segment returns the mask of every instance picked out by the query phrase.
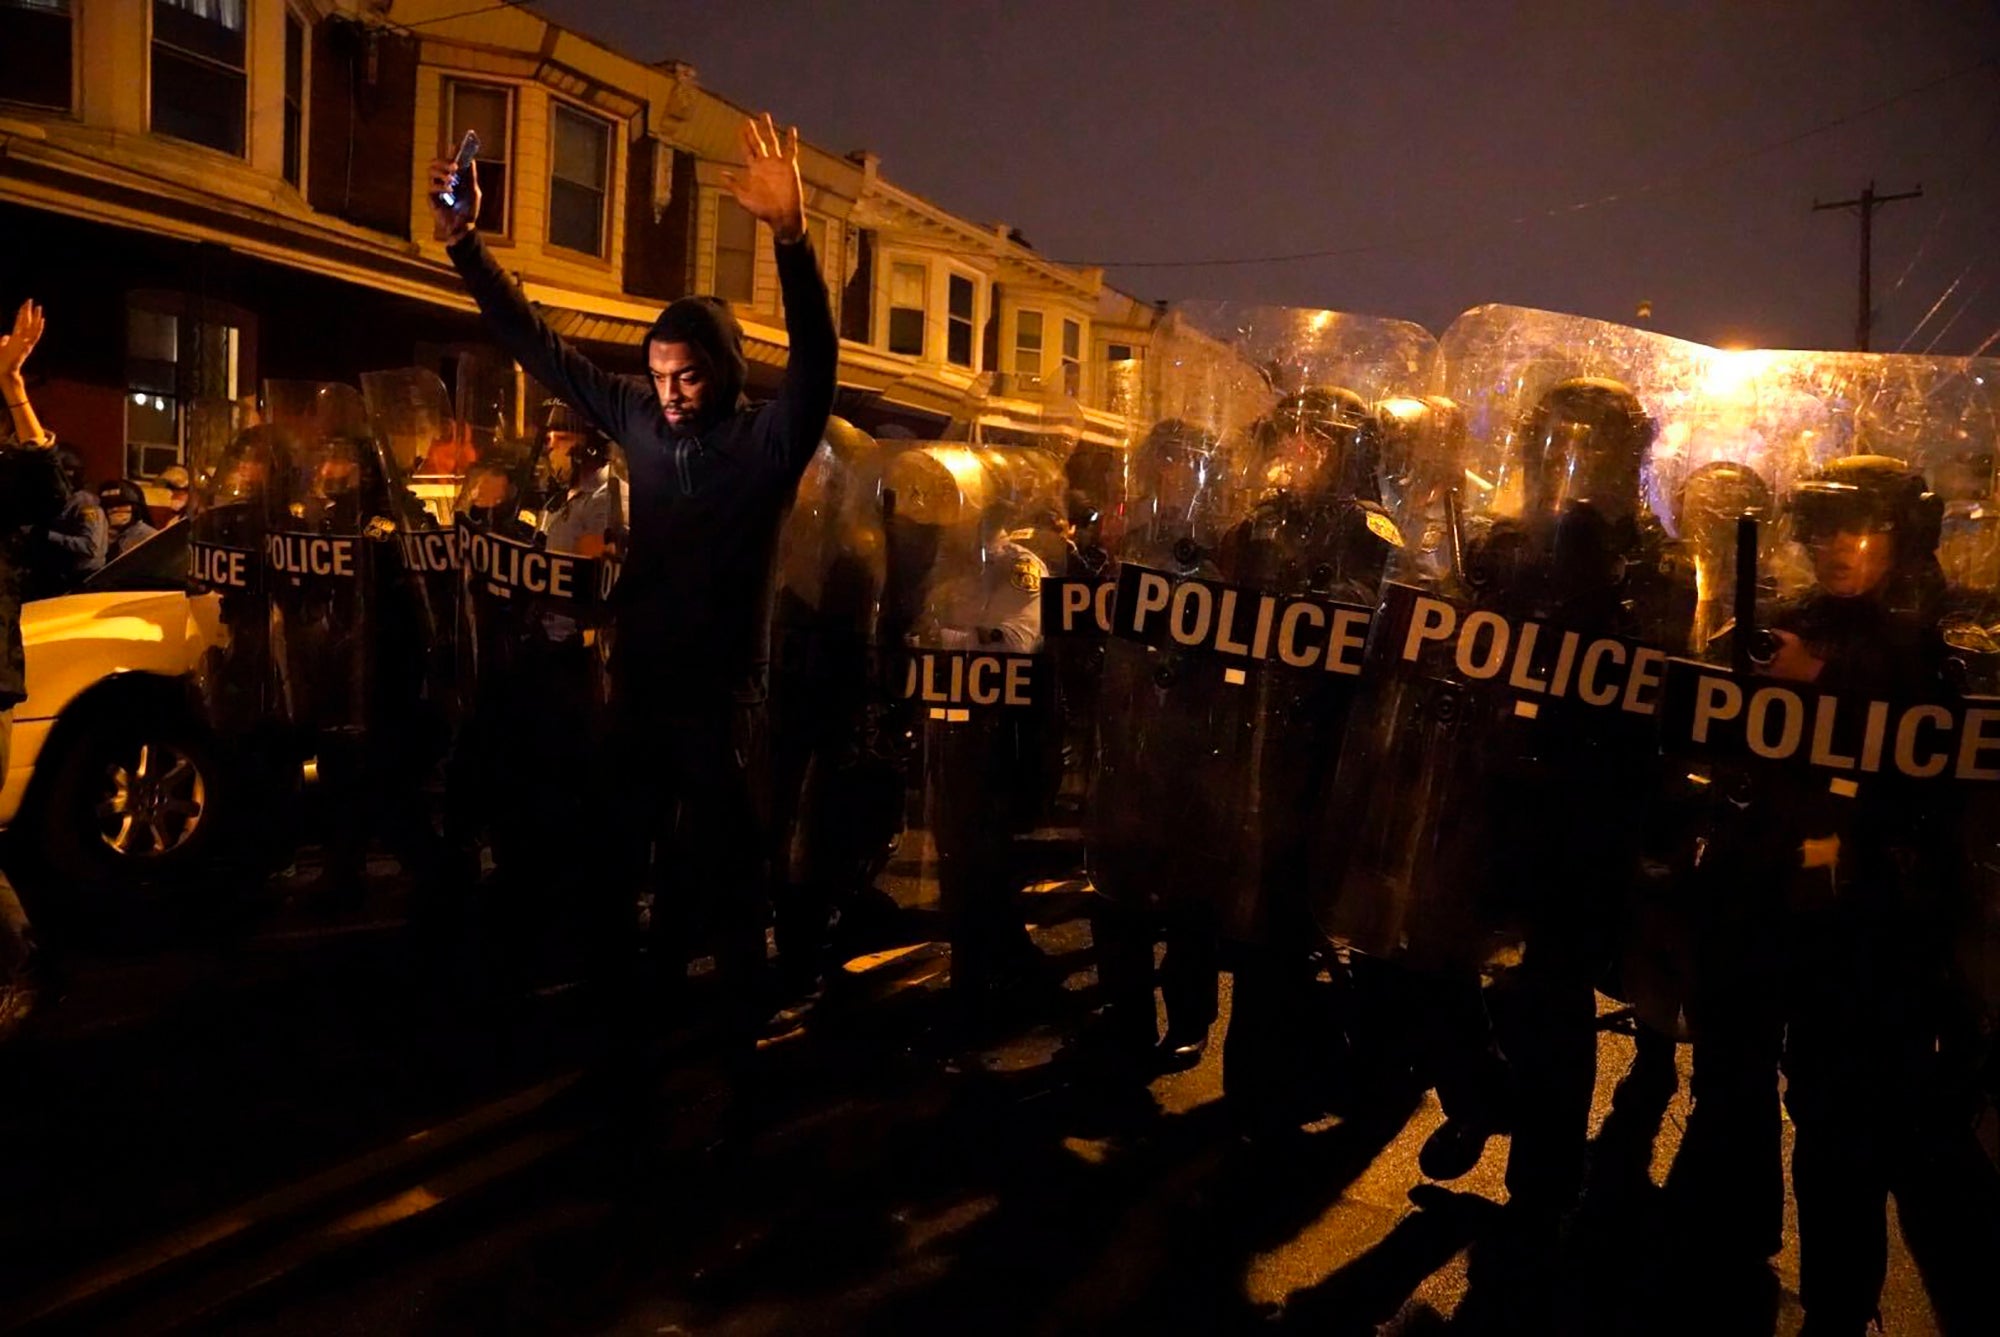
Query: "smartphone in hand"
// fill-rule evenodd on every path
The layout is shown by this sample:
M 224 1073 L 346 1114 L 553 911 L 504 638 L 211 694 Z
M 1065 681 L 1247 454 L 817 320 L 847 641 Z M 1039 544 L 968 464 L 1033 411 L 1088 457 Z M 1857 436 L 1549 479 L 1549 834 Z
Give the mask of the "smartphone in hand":
M 436 198 L 445 208 L 454 210 L 460 207 L 456 189 L 464 174 L 476 158 L 482 145 L 475 131 L 468 130 L 463 136 L 455 156 L 455 167 L 451 188 L 438 194 Z

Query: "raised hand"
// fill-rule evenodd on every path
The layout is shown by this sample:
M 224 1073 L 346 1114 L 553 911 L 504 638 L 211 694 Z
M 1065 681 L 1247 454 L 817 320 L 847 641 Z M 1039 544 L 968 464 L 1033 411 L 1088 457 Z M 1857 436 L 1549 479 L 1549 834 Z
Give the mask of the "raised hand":
M 428 173 L 427 196 L 434 218 L 434 239 L 449 244 L 457 241 L 474 230 L 483 199 L 478 182 L 476 161 L 468 164 L 461 178 L 454 158 L 432 160 Z M 438 197 L 447 190 L 453 192 L 457 201 L 457 207 L 446 206 Z
M 741 172 L 726 172 L 721 179 L 745 211 L 772 228 L 779 241 L 796 241 L 805 234 L 803 191 L 798 168 L 798 134 L 795 126 L 781 134 L 768 112 L 760 118 L 746 118 L 739 137 L 746 157 L 746 168 Z
M 43 334 L 46 324 L 42 308 L 33 300 L 23 302 L 16 314 L 11 332 L 0 336 L 0 379 L 14 379 L 20 375 L 23 365 Z

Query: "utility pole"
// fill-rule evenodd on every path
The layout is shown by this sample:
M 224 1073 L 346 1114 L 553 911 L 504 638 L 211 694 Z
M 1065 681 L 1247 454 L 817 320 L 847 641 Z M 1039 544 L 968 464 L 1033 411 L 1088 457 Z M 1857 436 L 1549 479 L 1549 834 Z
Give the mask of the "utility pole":
M 1911 192 L 1877 196 L 1872 179 L 1858 198 L 1842 201 L 1822 203 L 1815 200 L 1813 211 L 1855 209 L 1860 217 L 1859 301 L 1856 338 L 1857 348 L 1862 351 L 1869 351 L 1873 312 L 1871 268 L 1872 219 L 1876 209 L 1888 203 L 1922 197 L 1921 185 Z

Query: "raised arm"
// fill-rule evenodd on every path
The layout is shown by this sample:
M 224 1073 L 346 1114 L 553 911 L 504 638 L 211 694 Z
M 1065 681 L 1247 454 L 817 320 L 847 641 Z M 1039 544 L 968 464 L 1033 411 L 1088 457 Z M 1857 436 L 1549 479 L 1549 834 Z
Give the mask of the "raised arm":
M 838 339 L 826 287 L 805 224 L 797 129 L 780 132 L 768 113 L 760 121 L 746 118 L 740 137 L 747 164 L 742 172 L 725 174 L 724 181 L 745 211 L 772 228 L 789 344 L 787 370 L 781 393 L 771 408 L 766 446 L 793 476 L 802 473 L 823 435 L 836 389 Z
M 10 334 L 0 334 L 0 399 L 4 401 L 16 441 L 24 448 L 48 447 L 54 440 L 44 429 L 33 409 L 25 385 L 23 365 L 45 330 L 46 322 L 41 308 L 32 300 L 23 302 L 16 314 Z
M 456 182 L 457 207 L 443 205 L 439 193 L 454 186 L 456 164 L 449 159 L 432 162 L 428 183 L 437 240 L 448 242 L 447 252 L 479 307 L 488 333 L 532 378 L 587 415 L 606 435 L 623 442 L 635 414 L 654 410 L 640 385 L 605 371 L 559 338 L 532 310 L 520 290 L 500 268 L 475 231 L 480 201 L 476 163 L 467 167 L 467 179 Z

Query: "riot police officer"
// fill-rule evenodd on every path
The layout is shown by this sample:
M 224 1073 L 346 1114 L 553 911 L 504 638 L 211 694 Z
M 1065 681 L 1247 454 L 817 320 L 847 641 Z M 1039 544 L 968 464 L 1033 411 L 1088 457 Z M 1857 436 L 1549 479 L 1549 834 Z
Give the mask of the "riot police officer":
M 1649 734 L 1613 716 L 1557 718 L 1532 742 L 1502 759 L 1487 801 L 1498 808 L 1492 912 L 1518 920 L 1524 930 L 1523 958 L 1496 1000 L 1496 1025 L 1513 1070 L 1513 1134 L 1507 1172 L 1510 1199 L 1530 1221 L 1551 1224 L 1574 1205 L 1581 1190 L 1596 1062 L 1594 989 L 1608 962 L 1614 933 L 1639 871 L 1634 806 L 1643 811 L 1661 790 Z M 1619 635 L 1674 651 L 1684 651 L 1693 616 L 1694 584 L 1683 555 L 1643 504 L 1639 472 L 1656 427 L 1629 387 L 1604 378 L 1572 378 L 1547 390 L 1519 430 L 1527 504 L 1522 522 L 1498 521 L 1468 549 L 1466 564 L 1478 603 L 1515 617 L 1586 633 Z M 1538 813 L 1560 812 L 1567 830 L 1562 839 L 1546 840 Z
M 922 796 L 923 820 L 936 860 L 937 897 L 945 914 L 952 951 L 952 986 L 968 1020 L 979 1024 L 1015 1006 L 1045 982 L 1045 959 L 1028 936 L 1016 897 L 1022 882 L 1013 838 L 1033 825 L 1046 794 L 1048 732 L 1046 686 L 1026 701 L 992 708 L 925 711 L 912 779 Z M 921 568 L 916 619 L 908 635 L 919 679 L 936 676 L 936 665 L 956 660 L 970 670 L 977 660 L 1045 664 L 1040 589 L 1048 569 L 1025 543 L 1022 524 L 1037 498 L 1005 496 L 1006 452 L 992 450 L 981 460 L 985 499 L 970 519 L 942 527 L 923 546 L 935 546 L 935 557 Z M 903 531 L 897 554 L 905 558 L 915 550 Z M 907 464 L 894 479 L 911 492 Z M 897 575 L 899 586 L 912 572 Z
M 1573 376 L 1547 387 L 1494 445 L 1499 460 L 1475 478 L 1483 511 L 1460 525 L 1448 506 L 1456 603 L 1392 584 L 1371 641 L 1373 705 L 1355 713 L 1336 797 L 1357 815 L 1328 931 L 1362 950 L 1403 955 L 1451 983 L 1457 1004 L 1440 1020 L 1433 1059 L 1460 1073 L 1464 1090 L 1423 1159 L 1436 1173 L 1468 1170 L 1491 1132 L 1512 1123 L 1507 1183 L 1519 1241 L 1548 1240 L 1581 1193 L 1596 1060 L 1594 988 L 1602 976 L 1640 863 L 1642 816 L 1660 792 L 1656 746 L 1643 713 L 1616 708 L 1622 693 L 1584 699 L 1568 678 L 1556 689 L 1555 644 L 1599 644 L 1630 666 L 1643 646 L 1656 655 L 1684 651 L 1692 616 L 1694 585 L 1679 549 L 1644 505 L 1640 478 L 1656 429 L 1631 387 L 1612 378 Z M 1467 628 L 1510 629 L 1511 643 L 1525 647 L 1532 626 L 1547 660 L 1518 683 L 1479 668 Z M 1534 328 L 1544 315 L 1489 308 L 1448 333 L 1495 347 L 1488 322 L 1512 323 L 1524 342 L 1580 343 L 1604 331 Z M 1423 601 L 1452 629 L 1430 658 L 1406 625 Z M 1508 1060 L 1508 1099 L 1492 1101 L 1478 1080 L 1493 1042 Z M 1496 506 L 1492 471 L 1517 489 L 1515 506 Z M 1479 973 L 1495 976 L 1481 1006 L 1469 984 Z M 1472 364 L 1464 375 L 1475 388 L 1486 369 Z
M 809 996 L 817 985 L 829 946 L 868 950 L 894 931 L 900 913 L 894 899 L 870 885 L 877 858 L 894 828 L 883 816 L 901 797 L 901 777 L 873 745 L 882 711 L 871 669 L 884 583 L 886 542 L 880 509 L 881 457 L 875 441 L 842 419 L 832 418 L 782 535 L 773 634 L 773 858 L 776 938 L 782 979 L 795 998 Z
M 1336 1015 L 1345 972 L 1337 961 L 1322 961 L 1306 895 L 1309 831 L 1322 815 L 1352 693 L 1349 682 L 1329 674 L 1269 674 L 1258 680 L 1260 726 L 1270 735 L 1253 771 L 1260 805 L 1257 835 L 1261 909 L 1255 926 L 1232 931 L 1228 951 L 1233 964 L 1232 1018 L 1224 1058 L 1225 1094 L 1268 1119 L 1311 1121 L 1333 1106 L 1332 1069 L 1344 1044 L 1345 1019 Z M 1225 578 L 1237 585 L 1271 592 L 1312 594 L 1341 603 L 1373 609 L 1389 557 L 1404 541 L 1380 499 L 1381 437 L 1375 416 L 1360 395 L 1339 387 L 1312 387 L 1287 396 L 1252 428 L 1254 507 L 1222 541 L 1220 559 Z M 1337 989 L 1324 991 L 1315 985 L 1324 963 L 1331 970 Z
M 1111 639 L 1102 646 L 1097 770 L 1085 805 L 1086 852 L 1092 884 L 1099 894 L 1090 914 L 1103 1007 L 1096 1025 L 1084 1035 L 1081 1053 L 1110 1057 L 1110 1071 L 1145 1076 L 1158 1068 L 1185 1068 L 1201 1060 L 1219 1010 L 1218 937 L 1208 919 L 1179 897 L 1162 904 L 1156 894 L 1186 849 L 1169 849 L 1164 837 L 1162 789 L 1188 783 L 1172 771 L 1179 757 L 1199 747 L 1179 745 L 1181 731 L 1200 728 L 1196 712 L 1154 712 L 1146 707 L 1160 680 L 1158 657 L 1146 647 Z M 1134 450 L 1128 492 L 1130 515 L 1118 561 L 1189 575 L 1219 577 L 1215 554 L 1232 520 L 1234 478 L 1220 438 L 1188 421 L 1168 418 L 1154 425 Z M 1154 1001 L 1154 943 L 1167 943 L 1159 981 L 1168 1019 L 1164 1037 L 1158 1026 Z M 1187 845 L 1200 850 L 1206 826 Z M 1217 850 L 1207 858 L 1226 863 Z
M 1828 782 L 1826 774 L 1765 768 L 1747 774 L 1735 793 L 1736 825 L 1718 825 L 1695 884 L 1703 916 L 1694 999 L 1696 1106 L 1676 1178 L 1691 1200 L 1705 1243 L 1718 1255 L 1757 1262 L 1778 1250 L 1782 1220 L 1777 1074 L 1781 1063 L 1795 1135 L 1792 1166 L 1801 1244 L 1801 1295 L 1812 1331 L 1861 1332 L 1874 1315 L 1886 1267 L 1886 1199 L 1915 1138 L 1918 1094 L 1926 1089 L 1944 962 L 1938 946 L 1951 804 L 1898 791 L 1890 781 Z M 1951 597 L 1937 557 L 1943 506 L 1917 471 L 1895 457 L 1864 455 L 1837 460 L 1794 488 L 1785 501 L 1791 538 L 1810 554 L 1811 585 L 1778 600 L 1766 619 L 1762 672 L 1847 698 L 1907 702 L 1938 698 L 1943 651 L 1937 627 Z

